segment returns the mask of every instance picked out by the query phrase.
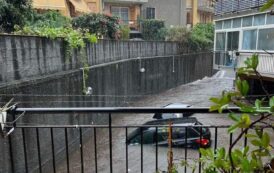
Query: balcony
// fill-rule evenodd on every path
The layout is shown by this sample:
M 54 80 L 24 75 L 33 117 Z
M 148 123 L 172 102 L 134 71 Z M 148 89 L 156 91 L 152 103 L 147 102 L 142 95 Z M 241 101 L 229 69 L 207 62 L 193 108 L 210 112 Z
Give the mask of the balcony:
M 103 2 L 112 3 L 132 3 L 141 4 L 146 3 L 149 1 L 147 0 L 103 0 Z
M 263 4 L 267 2 L 267 0 L 231 0 L 220 0 L 216 2 L 215 7 L 215 15 L 223 15 L 233 13 L 241 12 L 250 10 L 259 9 Z
M 201 11 L 205 12 L 214 13 L 214 8 L 212 2 L 208 0 L 199 0 L 198 3 L 198 10 Z

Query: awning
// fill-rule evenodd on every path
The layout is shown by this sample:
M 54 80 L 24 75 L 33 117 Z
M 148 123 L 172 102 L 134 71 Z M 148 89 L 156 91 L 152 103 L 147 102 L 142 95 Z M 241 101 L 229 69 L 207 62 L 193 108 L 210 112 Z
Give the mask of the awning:
M 90 12 L 88 7 L 85 1 L 83 0 L 69 0 L 73 5 L 74 6 L 76 11 L 85 13 L 89 13 Z
M 37 9 L 47 9 L 58 10 L 62 10 L 66 9 L 66 7 L 65 0 L 33 0 L 33 4 L 32 2 L 34 8 Z

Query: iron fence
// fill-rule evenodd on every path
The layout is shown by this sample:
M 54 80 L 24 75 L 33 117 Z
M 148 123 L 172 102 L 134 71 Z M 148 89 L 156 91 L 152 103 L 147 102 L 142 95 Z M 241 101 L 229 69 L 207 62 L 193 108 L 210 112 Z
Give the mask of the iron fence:
M 0 141 L 0 147 L 6 147 L 7 155 L 7 160 L 0 162 L 1 167 L 5 164 L 9 165 L 6 171 L 2 170 L 1 172 L 27 172 L 54 172 L 52 173 L 61 172 L 122 172 L 157 172 L 164 169 L 162 164 L 168 162 L 163 159 L 163 149 L 160 145 L 157 137 L 154 145 L 149 145 L 149 150 L 147 150 L 147 146 L 144 141 L 144 128 L 155 128 L 157 136 L 160 128 L 164 127 L 168 129 L 169 125 L 152 124 L 138 125 L 137 121 L 133 125 L 127 124 L 118 125 L 113 123 L 113 119 L 120 120 L 119 116 L 123 116 L 125 112 L 131 117 L 137 116 L 141 113 L 149 113 L 144 116 L 150 116 L 155 113 L 199 113 L 206 114 L 215 112 L 209 112 L 209 108 L 205 107 L 203 108 L 19 108 L 9 111 L 9 116 L 18 121 L 16 122 L 5 122 L 5 128 L 6 132 L 12 132 L 8 137 Z M 27 123 L 27 120 L 23 121 L 18 119 L 26 119 L 30 116 L 36 117 L 40 115 L 53 115 L 49 118 L 54 118 L 59 115 L 64 116 L 77 113 L 80 116 L 92 116 L 93 113 L 100 113 L 101 118 L 107 119 L 104 124 L 93 124 L 90 122 L 85 122 L 88 124 L 67 124 L 60 122 L 56 124 L 37 124 Z M 201 132 L 199 138 L 203 139 L 203 128 L 209 128 L 212 134 L 211 139 L 212 143 L 211 146 L 215 151 L 218 147 L 218 141 L 224 138 L 224 134 L 220 134 L 220 131 L 228 129 L 229 125 L 194 125 Z M 197 160 L 201 155 L 197 150 L 193 150 L 186 146 L 181 148 L 173 147 L 176 152 L 180 153 L 180 160 L 186 161 L 195 156 Z M 129 145 L 127 143 L 129 136 L 129 132 L 136 128 L 140 128 L 141 141 L 139 145 L 135 146 Z M 194 127 L 193 125 L 185 125 L 171 125 L 171 129 L 178 128 L 182 128 L 186 131 L 184 139 L 186 145 L 188 142 L 188 135 L 187 131 Z M 118 128 L 124 142 L 117 142 L 117 137 L 114 133 Z M 228 135 L 229 145 L 231 145 L 233 138 L 233 134 Z M 183 172 L 189 172 L 189 168 L 185 166 L 181 168 Z M 230 111 L 239 112 L 239 108 L 230 108 Z M 247 139 L 243 138 L 243 145 L 247 146 Z M 201 163 L 196 171 L 201 172 Z M 23 113 L 23 117 L 17 117 Z M 118 147 L 118 151 L 112 151 Z M 136 167 L 135 171 L 130 167 Z M 85 157 L 92 157 L 90 160 Z M 1 144 L 6 142 L 6 146 Z M 133 152 L 131 147 L 135 147 Z M 77 158 L 74 153 L 78 153 Z M 134 159 L 132 164 L 130 159 Z M 4 157 L 6 153 L 2 153 Z M 135 150 L 138 150 L 136 155 Z M 98 131 L 103 130 L 103 132 Z

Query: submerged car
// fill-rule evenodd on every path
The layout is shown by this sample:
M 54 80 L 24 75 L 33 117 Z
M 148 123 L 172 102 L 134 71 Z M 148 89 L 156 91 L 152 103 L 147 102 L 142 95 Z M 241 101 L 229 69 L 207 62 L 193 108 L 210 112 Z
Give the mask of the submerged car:
M 156 141 L 159 146 L 168 146 L 168 127 L 157 127 L 157 134 L 155 125 L 167 125 L 171 122 L 173 124 L 172 133 L 172 145 L 175 146 L 182 147 L 201 148 L 199 147 L 205 148 L 210 147 L 211 143 L 211 134 L 209 128 L 199 127 L 199 125 L 203 125 L 195 118 L 172 118 L 174 119 L 162 120 L 158 120 L 150 121 L 144 124 L 146 126 L 153 126 L 151 127 L 140 127 L 136 129 L 131 133 L 130 133 L 128 137 L 127 144 L 135 145 L 143 143 L 144 144 L 156 144 Z M 142 133 L 142 140 L 141 137 L 141 131 Z
M 153 118 L 156 119 L 164 119 L 179 118 L 188 117 L 194 114 L 192 113 L 158 113 L 154 114 Z M 191 105 L 180 103 L 173 103 L 169 104 L 163 107 L 166 108 L 187 108 L 191 107 Z

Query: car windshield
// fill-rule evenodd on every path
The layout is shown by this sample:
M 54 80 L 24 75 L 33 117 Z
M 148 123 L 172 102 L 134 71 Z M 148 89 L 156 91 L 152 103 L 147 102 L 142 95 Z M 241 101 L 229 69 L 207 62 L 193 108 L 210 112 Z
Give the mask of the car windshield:
M 162 116 L 163 119 L 177 118 L 182 118 L 183 116 L 183 114 L 181 113 L 163 113 Z

